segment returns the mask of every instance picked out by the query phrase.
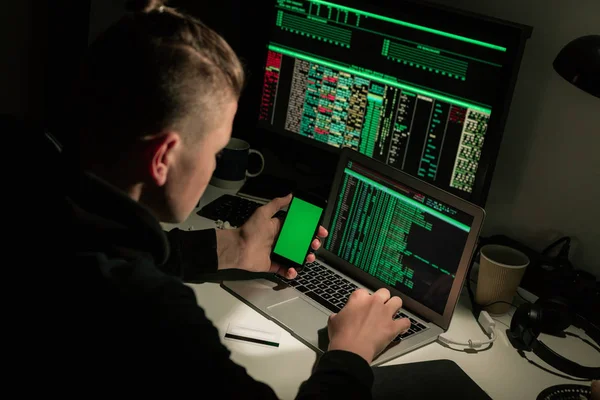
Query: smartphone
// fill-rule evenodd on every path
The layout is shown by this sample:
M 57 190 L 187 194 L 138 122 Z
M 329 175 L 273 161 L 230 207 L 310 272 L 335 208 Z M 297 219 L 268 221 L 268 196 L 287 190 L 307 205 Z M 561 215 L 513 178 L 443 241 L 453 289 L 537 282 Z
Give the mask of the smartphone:
M 301 268 L 305 263 L 306 258 L 311 250 L 311 244 L 316 236 L 323 217 L 326 201 L 306 193 L 294 193 L 292 200 L 284 217 L 281 229 L 272 251 L 271 260 L 287 268 Z

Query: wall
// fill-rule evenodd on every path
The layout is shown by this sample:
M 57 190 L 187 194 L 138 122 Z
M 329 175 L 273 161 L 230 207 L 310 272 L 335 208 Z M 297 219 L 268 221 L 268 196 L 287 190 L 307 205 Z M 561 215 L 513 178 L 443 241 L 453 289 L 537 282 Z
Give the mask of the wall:
M 44 124 L 48 128 L 53 128 L 60 118 L 63 105 L 71 83 L 76 74 L 81 55 L 87 43 L 86 35 L 89 29 L 89 0 L 22 0 L 4 3 L 0 17 L 0 50 L 2 57 L 0 64 L 0 114 L 8 114 Z
M 201 20 L 227 39 L 230 44 L 236 51 L 241 34 L 240 13 L 240 8 L 241 0 L 221 0 L 218 8 L 214 7 L 210 3 L 194 0 L 171 0 L 167 3 L 173 7 L 180 8 L 193 15 L 200 16 Z M 112 23 L 116 21 L 126 12 L 125 8 L 126 0 L 91 0 L 90 27 L 90 32 L 89 37 L 90 41 L 94 40 L 98 35 Z
M 527 46 L 487 206 L 487 219 L 483 234 L 505 233 L 540 250 L 553 239 L 561 235 L 573 236 L 572 259 L 576 265 L 600 275 L 600 256 L 596 248 L 600 241 L 600 177 L 600 100 L 577 89 L 560 78 L 552 68 L 552 61 L 561 48 L 572 39 L 587 34 L 600 34 L 600 0 L 579 0 L 576 8 L 561 0 L 508 0 L 504 1 L 450 0 L 433 0 L 440 3 L 534 26 L 534 33 Z M 119 0 L 93 0 L 91 17 L 92 37 L 120 14 L 123 2 Z
M 90 26 L 89 39 L 91 42 L 105 29 L 120 18 L 125 12 L 125 0 L 91 0 Z
M 11 1 L 3 5 L 3 9 L 0 15 L 0 51 L 2 55 L 2 62 L 0 62 L 0 86 L 2 90 L 0 96 L 0 114 L 9 114 L 21 117 L 25 116 L 30 108 L 39 109 L 41 96 L 36 97 L 34 93 L 30 93 L 32 89 L 31 75 L 39 77 L 40 71 L 35 65 L 35 53 L 32 48 L 33 20 L 31 16 L 32 12 L 32 1 Z
M 579 0 L 576 7 L 561 0 L 507 0 L 503 1 L 449 0 L 433 0 L 439 3 L 533 26 L 533 35 L 527 45 L 486 209 L 487 217 L 484 234 L 505 233 L 539 249 L 560 235 L 571 235 L 574 239 L 572 259 L 576 265 L 600 276 L 600 206 L 600 100 L 579 90 L 562 79 L 552 68 L 552 62 L 562 47 L 574 38 L 589 34 L 600 34 L 600 0 Z

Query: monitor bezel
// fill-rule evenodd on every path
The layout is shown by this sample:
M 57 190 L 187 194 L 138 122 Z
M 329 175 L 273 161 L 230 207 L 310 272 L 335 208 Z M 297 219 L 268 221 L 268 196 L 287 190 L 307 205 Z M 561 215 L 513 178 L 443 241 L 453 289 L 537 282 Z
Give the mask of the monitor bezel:
M 493 106 L 493 111 L 490 119 L 488 132 L 492 132 L 484 145 L 478 171 L 475 178 L 474 190 L 471 194 L 457 190 L 453 194 L 482 207 L 486 205 L 502 141 L 504 136 L 509 113 L 527 41 L 532 35 L 533 27 L 509 21 L 426 1 L 396 0 L 393 7 L 401 7 L 401 3 L 405 3 L 446 12 L 454 13 L 466 18 L 470 18 L 514 30 L 518 33 L 518 43 L 514 50 L 514 57 L 509 79 L 505 91 L 497 94 L 502 100 Z M 255 59 L 256 68 L 260 82 L 256 82 L 256 92 L 251 95 L 256 97 L 251 100 L 256 134 L 251 138 L 267 148 L 274 142 L 273 137 L 281 138 L 287 141 L 299 143 L 308 149 L 313 148 L 320 156 L 339 155 L 343 148 L 330 146 L 302 136 L 277 129 L 266 127 L 258 122 L 258 115 L 262 93 L 262 80 L 264 76 L 264 65 L 268 52 L 268 44 L 274 37 L 271 25 L 269 26 L 260 58 Z M 277 0 L 272 0 L 270 5 L 271 9 L 268 13 L 269 24 L 276 18 L 275 5 Z M 371 6 L 382 8 L 383 2 Z
M 392 286 L 388 285 L 322 247 L 316 254 L 330 265 L 374 291 L 386 287 L 392 295 L 399 296 L 403 302 L 403 307 L 420 317 L 439 326 L 446 331 L 450 323 L 467 275 L 468 270 L 475 252 L 485 217 L 485 210 L 478 206 L 403 172 L 346 147 L 341 153 L 323 221 L 323 226 L 331 232 L 331 219 L 336 206 L 338 194 L 344 177 L 344 171 L 349 161 L 355 162 L 382 175 L 425 194 L 473 217 L 473 222 L 462 253 L 453 284 L 450 291 L 443 314 L 437 312 Z

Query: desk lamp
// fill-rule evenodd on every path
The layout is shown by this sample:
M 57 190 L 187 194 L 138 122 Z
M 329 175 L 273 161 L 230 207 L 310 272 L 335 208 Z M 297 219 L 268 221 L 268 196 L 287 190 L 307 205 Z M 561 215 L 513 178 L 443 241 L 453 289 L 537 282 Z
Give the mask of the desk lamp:
M 600 98 L 600 35 L 589 35 L 577 38 L 566 45 L 559 53 L 554 61 L 553 65 L 556 72 L 569 82 L 584 91 L 596 97 Z

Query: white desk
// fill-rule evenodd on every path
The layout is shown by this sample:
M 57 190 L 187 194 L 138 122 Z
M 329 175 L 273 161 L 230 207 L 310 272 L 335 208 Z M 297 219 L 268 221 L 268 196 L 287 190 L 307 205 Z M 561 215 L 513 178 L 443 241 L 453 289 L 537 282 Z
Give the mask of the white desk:
M 200 305 L 223 337 L 229 323 L 239 324 L 281 331 L 280 348 L 273 349 L 245 343 L 222 340 L 232 353 L 232 359 L 246 368 L 251 376 L 270 385 L 281 399 L 293 399 L 301 383 L 308 378 L 316 356 L 314 352 L 277 325 L 238 300 L 215 284 L 208 283 L 199 285 L 190 285 L 194 290 Z M 497 322 L 498 338 L 491 349 L 474 354 L 453 350 L 436 343 L 428 345 L 391 361 L 385 365 L 400 364 L 439 359 L 448 359 L 455 362 L 480 386 L 494 399 L 535 399 L 542 390 L 552 385 L 578 383 L 554 376 L 531 365 L 521 358 L 508 341 L 504 331 L 507 327 Z M 447 334 L 455 340 L 486 339 L 470 311 L 470 301 L 463 292 Z M 560 354 L 584 365 L 595 366 L 600 365 L 600 354 L 590 350 L 589 346 L 575 338 L 559 339 L 542 335 L 543 341 Z M 194 212 L 187 221 L 177 226 L 183 229 L 205 229 L 214 228 L 214 222 L 198 216 Z M 223 194 L 232 192 L 210 187 L 201 202 L 202 206 Z M 506 324 L 510 325 L 510 315 L 497 318 Z M 534 354 L 528 353 L 529 358 L 545 366 Z M 167 230 L 176 225 L 163 225 Z M 572 327 L 573 332 L 583 334 Z

